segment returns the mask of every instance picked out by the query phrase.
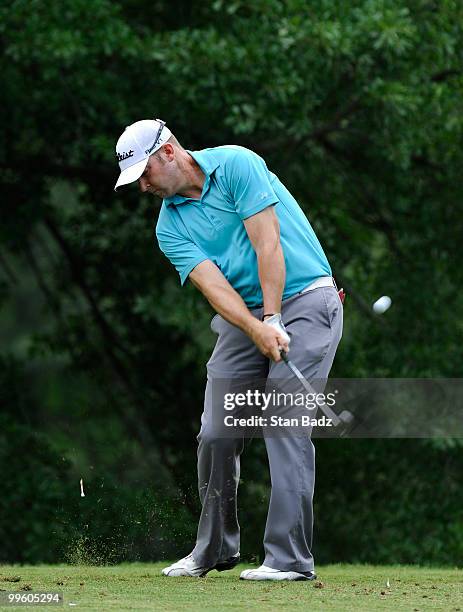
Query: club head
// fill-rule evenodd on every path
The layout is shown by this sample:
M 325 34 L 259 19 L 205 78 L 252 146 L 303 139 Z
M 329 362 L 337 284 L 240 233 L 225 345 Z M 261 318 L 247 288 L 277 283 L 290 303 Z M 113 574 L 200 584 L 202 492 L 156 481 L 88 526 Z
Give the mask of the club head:
M 354 417 L 350 411 L 344 410 L 338 415 L 340 417 L 339 418 L 343 423 L 348 424 L 352 423 L 354 421 Z

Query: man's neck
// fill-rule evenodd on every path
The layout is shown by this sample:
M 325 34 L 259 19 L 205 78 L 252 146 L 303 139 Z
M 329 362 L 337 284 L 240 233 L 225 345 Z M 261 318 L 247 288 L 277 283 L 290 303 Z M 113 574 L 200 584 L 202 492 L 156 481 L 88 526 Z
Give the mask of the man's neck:
M 192 156 L 185 152 L 185 156 L 183 160 L 184 166 L 185 183 L 179 189 L 178 194 L 184 197 L 195 199 L 200 199 L 201 197 L 203 187 L 205 180 L 205 174 Z

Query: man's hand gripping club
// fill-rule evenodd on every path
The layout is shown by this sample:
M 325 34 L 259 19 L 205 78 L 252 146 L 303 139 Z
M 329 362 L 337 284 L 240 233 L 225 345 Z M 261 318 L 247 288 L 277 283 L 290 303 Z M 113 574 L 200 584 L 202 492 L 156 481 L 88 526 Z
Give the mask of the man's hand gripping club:
M 251 337 L 259 350 L 267 357 L 278 363 L 282 359 L 281 352 L 288 353 L 289 351 L 290 338 L 281 319 L 281 314 L 278 313 L 266 319 L 260 326 L 256 326 Z

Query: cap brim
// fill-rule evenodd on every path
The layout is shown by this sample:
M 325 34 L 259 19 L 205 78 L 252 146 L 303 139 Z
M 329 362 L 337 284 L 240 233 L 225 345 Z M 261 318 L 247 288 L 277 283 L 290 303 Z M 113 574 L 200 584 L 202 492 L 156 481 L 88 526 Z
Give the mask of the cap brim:
M 127 168 L 121 172 L 119 177 L 114 188 L 114 191 L 118 191 L 122 187 L 127 185 L 139 179 L 145 169 L 148 162 L 148 158 L 147 158 Z

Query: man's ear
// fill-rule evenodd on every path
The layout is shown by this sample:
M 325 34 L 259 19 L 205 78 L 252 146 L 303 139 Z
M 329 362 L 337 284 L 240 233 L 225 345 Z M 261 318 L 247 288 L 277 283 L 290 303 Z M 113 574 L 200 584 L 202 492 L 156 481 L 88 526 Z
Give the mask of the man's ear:
M 174 146 L 170 143 L 164 143 L 160 149 L 164 155 L 169 161 L 173 159 L 175 155 L 175 151 Z

